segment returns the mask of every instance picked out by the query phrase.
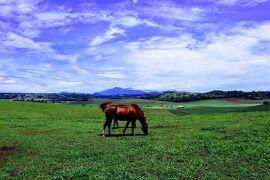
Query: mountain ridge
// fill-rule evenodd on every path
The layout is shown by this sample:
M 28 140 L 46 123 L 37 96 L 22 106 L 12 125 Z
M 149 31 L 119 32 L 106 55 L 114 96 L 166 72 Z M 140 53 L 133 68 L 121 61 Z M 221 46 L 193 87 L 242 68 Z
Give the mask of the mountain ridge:
M 97 96 L 106 96 L 123 95 L 136 95 L 153 94 L 157 94 L 161 93 L 157 91 L 152 91 L 138 90 L 131 88 L 127 88 L 115 87 L 113 88 L 107 89 L 102 91 L 93 93 L 92 95 Z

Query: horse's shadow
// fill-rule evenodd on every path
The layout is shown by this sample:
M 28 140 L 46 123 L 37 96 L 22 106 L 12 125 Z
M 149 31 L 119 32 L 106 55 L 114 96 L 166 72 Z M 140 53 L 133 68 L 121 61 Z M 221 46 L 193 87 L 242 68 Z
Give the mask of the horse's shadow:
M 105 137 L 119 137 L 132 136 L 145 136 L 145 134 L 134 134 L 136 135 L 128 134 L 106 134 Z M 103 136 L 103 134 L 98 134 L 98 136 Z
M 124 129 L 126 127 L 113 127 L 110 129 Z M 133 127 L 127 127 L 127 129 L 131 129 Z M 136 127 L 135 126 L 135 128 L 136 128 Z

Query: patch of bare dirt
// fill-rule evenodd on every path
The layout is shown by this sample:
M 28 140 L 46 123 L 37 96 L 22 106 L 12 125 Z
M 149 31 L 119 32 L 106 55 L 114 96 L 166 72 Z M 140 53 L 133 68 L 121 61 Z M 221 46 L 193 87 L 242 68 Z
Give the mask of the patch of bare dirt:
M 11 155 L 14 155 L 15 154 L 17 150 L 16 151 L 16 147 L 12 146 L 3 146 L 1 147 L 0 148 L 0 168 L 2 168 L 6 163 L 7 165 L 8 160 L 7 157 Z
M 241 103 L 241 100 L 233 98 L 228 98 L 223 100 L 231 103 Z
M 231 98 L 225 98 L 227 99 L 222 99 L 227 102 L 232 103 L 238 104 L 242 106 L 255 106 L 260 105 L 262 104 L 250 101 L 241 101 L 241 99 Z
M 15 154 L 16 152 L 16 148 L 12 146 L 2 146 L 0 149 L 0 154 L 5 153 L 11 154 Z

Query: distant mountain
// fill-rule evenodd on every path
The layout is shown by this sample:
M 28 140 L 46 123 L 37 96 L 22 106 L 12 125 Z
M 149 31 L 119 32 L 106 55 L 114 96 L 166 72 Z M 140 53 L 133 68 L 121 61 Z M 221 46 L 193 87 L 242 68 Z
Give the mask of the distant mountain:
M 67 92 L 63 91 L 58 94 L 78 94 L 75 92 Z
M 140 90 L 136 90 L 131 88 L 125 88 L 117 87 L 113 87 L 115 88 L 105 90 L 100 92 L 97 92 L 91 95 L 98 96 L 107 96 L 124 95 L 135 95 L 152 94 L 156 94 L 160 93 L 155 91 L 153 92 L 149 92 Z

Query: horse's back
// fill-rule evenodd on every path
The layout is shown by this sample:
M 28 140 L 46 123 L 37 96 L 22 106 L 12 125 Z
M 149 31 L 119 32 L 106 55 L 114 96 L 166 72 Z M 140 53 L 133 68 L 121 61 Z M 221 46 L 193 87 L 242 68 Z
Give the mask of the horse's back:
M 138 105 L 134 104 L 129 104 L 131 105 L 110 105 L 104 110 L 106 114 L 106 115 L 115 117 L 116 118 L 120 120 L 132 119 L 136 119 L 139 118 L 144 117 L 144 113 L 143 112 Z
M 128 105 L 117 105 L 117 107 L 116 114 L 115 114 L 117 118 L 121 120 L 121 119 L 134 118 L 136 117 L 136 111 L 132 106 Z

